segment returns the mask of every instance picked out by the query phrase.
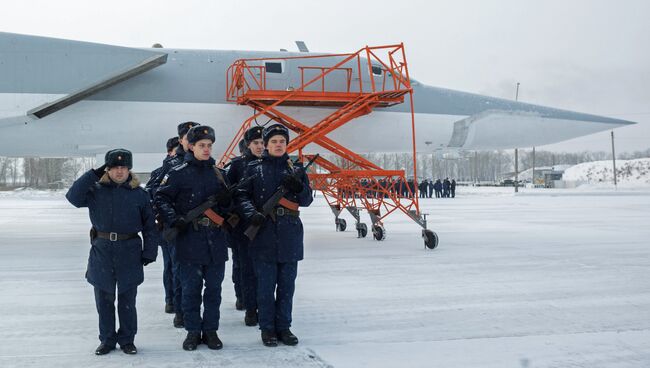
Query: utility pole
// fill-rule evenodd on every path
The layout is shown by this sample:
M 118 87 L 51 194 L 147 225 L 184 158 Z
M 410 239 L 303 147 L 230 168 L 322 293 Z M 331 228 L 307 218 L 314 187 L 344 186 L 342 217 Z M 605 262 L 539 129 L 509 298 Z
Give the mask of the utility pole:
M 614 137 L 614 133 L 612 129 L 611 134 L 612 153 L 613 169 L 613 174 L 615 189 L 617 186 L 617 176 L 616 169 L 615 154 Z
M 532 179 L 533 189 L 535 186 L 535 148 L 533 145 L 532 156 Z
M 514 188 L 516 194 L 518 191 L 518 148 L 515 148 L 515 173 Z M 518 95 L 520 83 L 518 82 L 517 81 L 516 88 L 516 92 L 515 101 L 518 101 Z

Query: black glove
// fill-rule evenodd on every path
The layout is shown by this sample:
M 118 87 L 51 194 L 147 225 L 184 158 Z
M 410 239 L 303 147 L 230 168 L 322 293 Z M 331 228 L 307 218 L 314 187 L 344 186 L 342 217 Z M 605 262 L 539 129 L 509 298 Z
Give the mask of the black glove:
M 266 218 L 262 213 L 256 212 L 255 214 L 250 217 L 250 221 L 251 225 L 258 226 L 260 226 L 265 222 Z
M 105 164 L 96 169 L 93 169 L 93 171 L 97 177 L 101 178 L 104 174 L 105 172 L 106 166 Z
M 179 231 L 177 232 L 182 232 L 187 228 L 188 224 L 184 217 L 180 216 L 182 217 L 177 218 L 172 225 L 174 227 Z
M 215 200 L 220 207 L 229 207 L 232 201 L 232 194 L 229 189 L 225 189 L 216 194 L 215 196 Z
M 143 266 L 146 266 L 151 263 L 155 262 L 155 260 L 147 259 L 149 258 L 142 257 L 141 260 Z
M 301 180 L 297 178 L 293 175 L 288 175 L 284 177 L 283 182 L 283 186 L 288 190 L 294 193 L 299 193 L 303 190 L 304 186 Z

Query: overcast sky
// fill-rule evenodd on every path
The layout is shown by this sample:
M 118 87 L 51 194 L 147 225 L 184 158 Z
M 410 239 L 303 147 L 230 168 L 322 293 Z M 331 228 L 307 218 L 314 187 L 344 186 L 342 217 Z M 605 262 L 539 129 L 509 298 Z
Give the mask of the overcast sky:
M 215 1 L 185 0 L 176 2 L 129 0 L 96 1 L 60 0 L 22 0 L 3 3 L 0 15 L 0 31 L 38 35 L 136 47 L 147 47 L 157 42 L 172 48 L 274 50 L 282 48 L 296 50 L 293 40 L 304 40 L 312 52 L 350 52 L 364 46 L 404 42 L 411 75 L 425 84 L 504 98 L 514 98 L 516 82 L 520 83 L 520 101 L 636 121 L 638 125 L 615 130 L 618 152 L 650 149 L 650 1 L 638 0 L 544 0 L 366 1 L 344 0 L 314 1 Z M 609 132 L 605 132 L 542 148 L 558 151 L 610 150 Z

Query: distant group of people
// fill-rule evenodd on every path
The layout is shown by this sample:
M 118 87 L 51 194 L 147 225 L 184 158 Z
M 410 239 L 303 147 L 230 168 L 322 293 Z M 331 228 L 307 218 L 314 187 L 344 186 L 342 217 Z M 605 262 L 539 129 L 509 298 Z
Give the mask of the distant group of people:
M 426 179 L 419 183 L 420 198 L 431 198 L 435 192 L 435 198 L 455 198 L 456 183 L 455 179 L 446 178 L 443 180 L 437 179 L 434 183 L 432 179 Z

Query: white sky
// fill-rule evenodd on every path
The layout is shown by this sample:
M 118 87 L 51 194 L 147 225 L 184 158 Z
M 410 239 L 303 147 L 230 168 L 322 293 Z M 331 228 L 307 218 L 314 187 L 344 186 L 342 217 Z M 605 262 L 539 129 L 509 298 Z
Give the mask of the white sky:
M 637 126 L 619 129 L 615 132 L 618 152 L 650 149 L 650 2 L 642 0 L 547 0 L 383 1 L 332 0 L 328 1 L 214 1 L 184 0 L 179 2 L 116 0 L 103 2 L 70 0 L 22 0 L 3 3 L 0 15 L 0 31 L 47 36 L 135 47 L 147 47 L 157 42 L 173 48 L 276 50 L 283 48 L 295 50 L 294 40 L 304 40 L 312 52 L 350 52 L 363 46 L 404 42 L 411 75 L 425 84 L 505 98 L 514 98 L 516 82 L 520 82 L 520 101 L 625 119 L 638 122 Z M 608 132 L 540 148 L 558 151 L 611 150 Z

